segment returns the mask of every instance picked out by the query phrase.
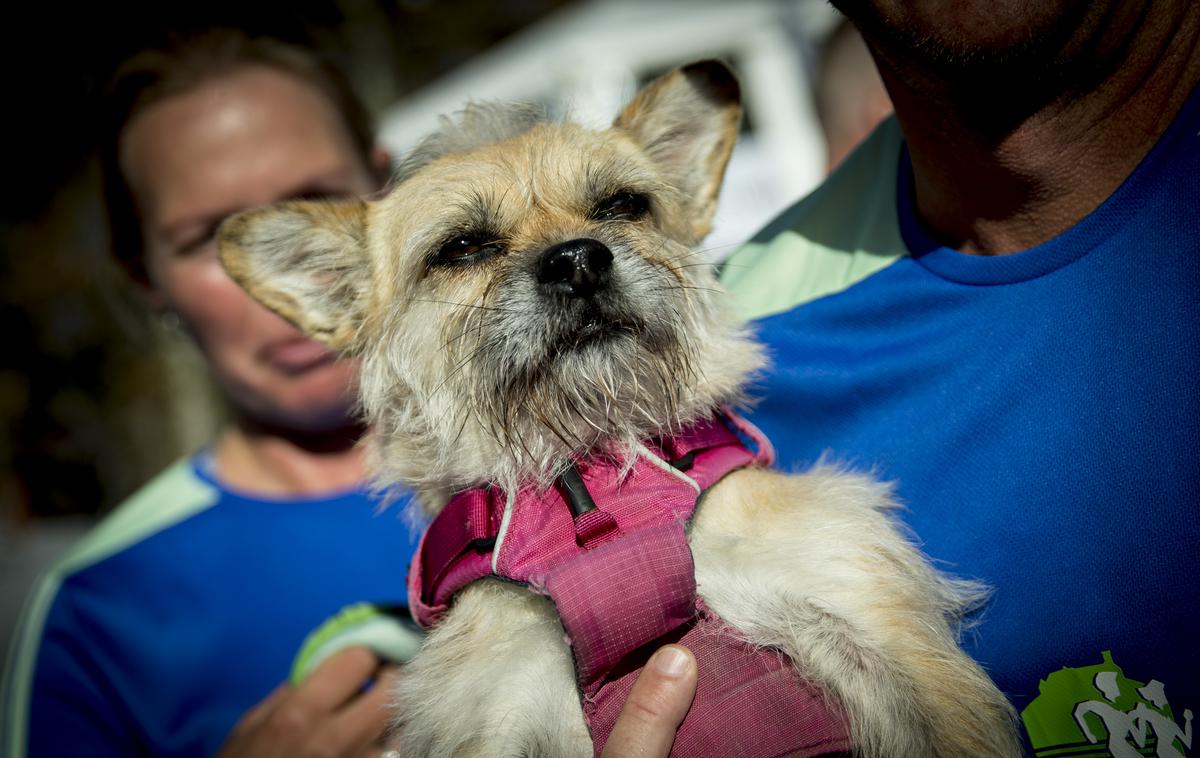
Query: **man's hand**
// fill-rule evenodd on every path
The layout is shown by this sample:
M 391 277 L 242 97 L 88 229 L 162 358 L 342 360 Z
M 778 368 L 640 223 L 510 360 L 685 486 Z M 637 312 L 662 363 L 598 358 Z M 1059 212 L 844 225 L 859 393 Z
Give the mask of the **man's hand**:
M 389 723 L 390 678 L 374 653 L 364 647 L 351 647 L 336 653 L 320 664 L 306 680 L 296 687 L 284 684 L 245 714 L 231 732 L 217 758 L 268 758 L 274 756 L 375 756 L 381 754 L 380 742 Z M 364 683 L 374 675 L 376 679 L 370 689 L 363 691 Z
M 676 731 L 688 712 L 695 694 L 697 677 L 697 665 L 692 653 L 682 646 L 670 645 L 659 649 L 652 657 L 634 685 L 603 751 L 601 758 L 666 758 L 671 750 Z

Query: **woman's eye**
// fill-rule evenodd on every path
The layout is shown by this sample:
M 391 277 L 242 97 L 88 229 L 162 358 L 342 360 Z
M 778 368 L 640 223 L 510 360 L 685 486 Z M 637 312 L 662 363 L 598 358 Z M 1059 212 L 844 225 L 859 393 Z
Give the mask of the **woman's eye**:
M 461 235 L 451 239 L 442 245 L 437 254 L 436 259 L 440 263 L 454 264 L 472 262 L 495 254 L 501 251 L 500 242 L 474 235 Z
M 631 221 L 639 219 L 646 215 L 649 209 L 649 200 L 647 196 L 639 193 L 629 192 L 619 192 L 598 203 L 592 215 L 594 219 L 604 221 L 612 220 Z

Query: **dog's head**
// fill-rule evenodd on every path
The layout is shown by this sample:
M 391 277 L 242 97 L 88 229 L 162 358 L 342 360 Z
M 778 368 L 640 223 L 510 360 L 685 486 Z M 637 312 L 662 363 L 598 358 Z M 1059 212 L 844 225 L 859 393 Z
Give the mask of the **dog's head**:
M 737 82 L 721 63 L 701 62 L 669 73 L 645 87 L 605 132 L 537 119 L 528 109 L 474 105 L 423 143 L 406 162 L 393 189 L 379 202 L 294 202 L 247 212 L 230 219 L 220 230 L 221 258 L 230 272 L 252 295 L 319 339 L 362 360 L 362 403 L 377 433 L 376 464 L 382 479 L 406 481 L 425 491 L 427 505 L 448 490 L 491 481 L 509 487 L 525 479 L 549 480 L 568 455 L 627 445 L 647 436 L 669 433 L 722 403 L 736 401 L 747 374 L 760 365 L 759 353 L 725 305 L 708 262 L 692 249 L 709 230 L 721 180 L 736 138 L 741 112 Z

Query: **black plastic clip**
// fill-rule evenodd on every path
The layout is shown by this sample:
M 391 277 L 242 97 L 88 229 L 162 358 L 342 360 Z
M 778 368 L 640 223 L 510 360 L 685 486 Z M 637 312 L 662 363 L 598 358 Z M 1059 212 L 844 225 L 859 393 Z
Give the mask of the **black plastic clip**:
M 575 519 L 583 514 L 597 509 L 597 505 L 585 485 L 582 476 L 573 462 L 568 462 L 565 468 L 558 478 L 560 490 L 567 502 Z

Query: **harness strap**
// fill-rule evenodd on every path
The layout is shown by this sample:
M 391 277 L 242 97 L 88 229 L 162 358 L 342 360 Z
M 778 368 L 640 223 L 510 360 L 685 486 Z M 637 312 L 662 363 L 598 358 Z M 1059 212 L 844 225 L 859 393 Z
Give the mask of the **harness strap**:
M 694 564 L 685 529 L 701 493 L 735 469 L 774 458 L 770 443 L 750 424 L 727 412 L 695 424 L 673 438 L 645 441 L 630 466 L 601 456 L 575 462 L 552 489 L 525 488 L 509 496 L 494 487 L 467 491 L 454 496 L 425 532 L 409 578 L 410 608 L 423 626 L 435 624 L 459 589 L 489 575 L 524 583 L 552 600 L 566 632 L 597 756 L 602 749 L 638 674 L 652 650 L 670 641 L 690 647 L 701 664 L 696 700 L 676 737 L 672 757 L 742 754 L 809 757 L 848 751 L 851 745 L 844 718 L 835 705 L 816 688 L 800 679 L 783 654 L 751 645 L 705 606 L 697 594 Z M 750 451 L 741 437 L 754 441 L 758 451 Z
M 746 643 L 739 634 L 711 613 L 696 593 L 693 558 L 682 523 L 673 522 L 631 532 L 557 567 L 546 577 L 544 589 L 554 603 L 572 651 L 584 709 L 596 756 L 603 750 L 637 675 L 652 651 L 666 642 L 678 642 L 690 648 L 700 664 L 697 696 L 676 736 L 671 756 L 694 758 L 731 754 L 730 749 L 747 750 L 753 755 L 809 758 L 850 752 L 852 745 L 844 717 L 819 688 L 801 680 L 781 653 Z
M 420 621 L 422 608 L 427 616 L 440 615 L 448 598 L 436 598 L 433 591 L 440 587 L 461 586 L 490 572 L 489 557 L 494 546 L 499 526 L 497 514 L 503 512 L 503 503 L 496 507 L 501 494 L 494 487 L 468 491 L 452 499 L 437 519 L 430 524 L 422 536 L 416 559 L 410 570 L 410 595 L 414 589 L 411 583 L 415 580 L 418 587 L 424 586 L 417 603 L 409 602 Z M 434 606 L 442 606 L 435 613 Z
M 695 614 L 696 589 L 692 556 L 681 523 L 668 523 L 631 533 L 587 553 L 556 568 L 546 577 L 545 588 L 555 604 L 574 653 L 578 679 L 585 691 L 612 669 L 632 650 L 657 640 L 693 618 Z M 602 616 L 597 612 L 620 607 L 620 615 Z
M 609 513 L 598 509 L 581 514 L 574 519 L 576 544 L 586 550 L 592 550 L 620 536 L 622 532 L 614 517 Z
M 749 423 L 727 410 L 692 425 L 674 437 L 648 442 L 646 447 L 660 458 L 659 465 L 683 473 L 684 479 L 693 483 L 670 493 L 680 482 L 664 476 L 634 472 L 627 483 L 621 479 L 619 464 L 609 461 L 578 461 L 578 472 L 600 502 L 597 507 L 573 517 L 577 499 L 555 487 L 547 492 L 520 491 L 516 497 L 526 514 L 535 509 L 550 513 L 531 519 L 538 522 L 534 534 L 523 528 L 518 538 L 507 538 L 521 555 L 504 564 L 507 570 L 495 572 L 515 581 L 538 580 L 568 555 L 561 541 L 548 536 L 558 526 L 571 528 L 574 550 L 593 550 L 621 536 L 626 529 L 691 517 L 697 489 L 707 488 L 732 470 L 757 462 L 770 464 L 774 452 L 765 437 Z M 424 533 L 409 575 L 409 601 L 415 617 L 422 626 L 431 626 L 444 614 L 454 593 L 472 581 L 493 574 L 498 539 L 507 503 L 506 495 L 496 487 L 461 491 L 450 500 Z M 635 489 L 651 478 L 656 480 L 640 504 L 632 497 L 625 505 L 614 505 L 614 495 Z M 529 558 L 542 549 L 515 544 L 523 540 L 541 543 L 543 537 L 558 546 L 540 558 Z M 739 433 L 752 440 L 758 450 L 748 450 Z

